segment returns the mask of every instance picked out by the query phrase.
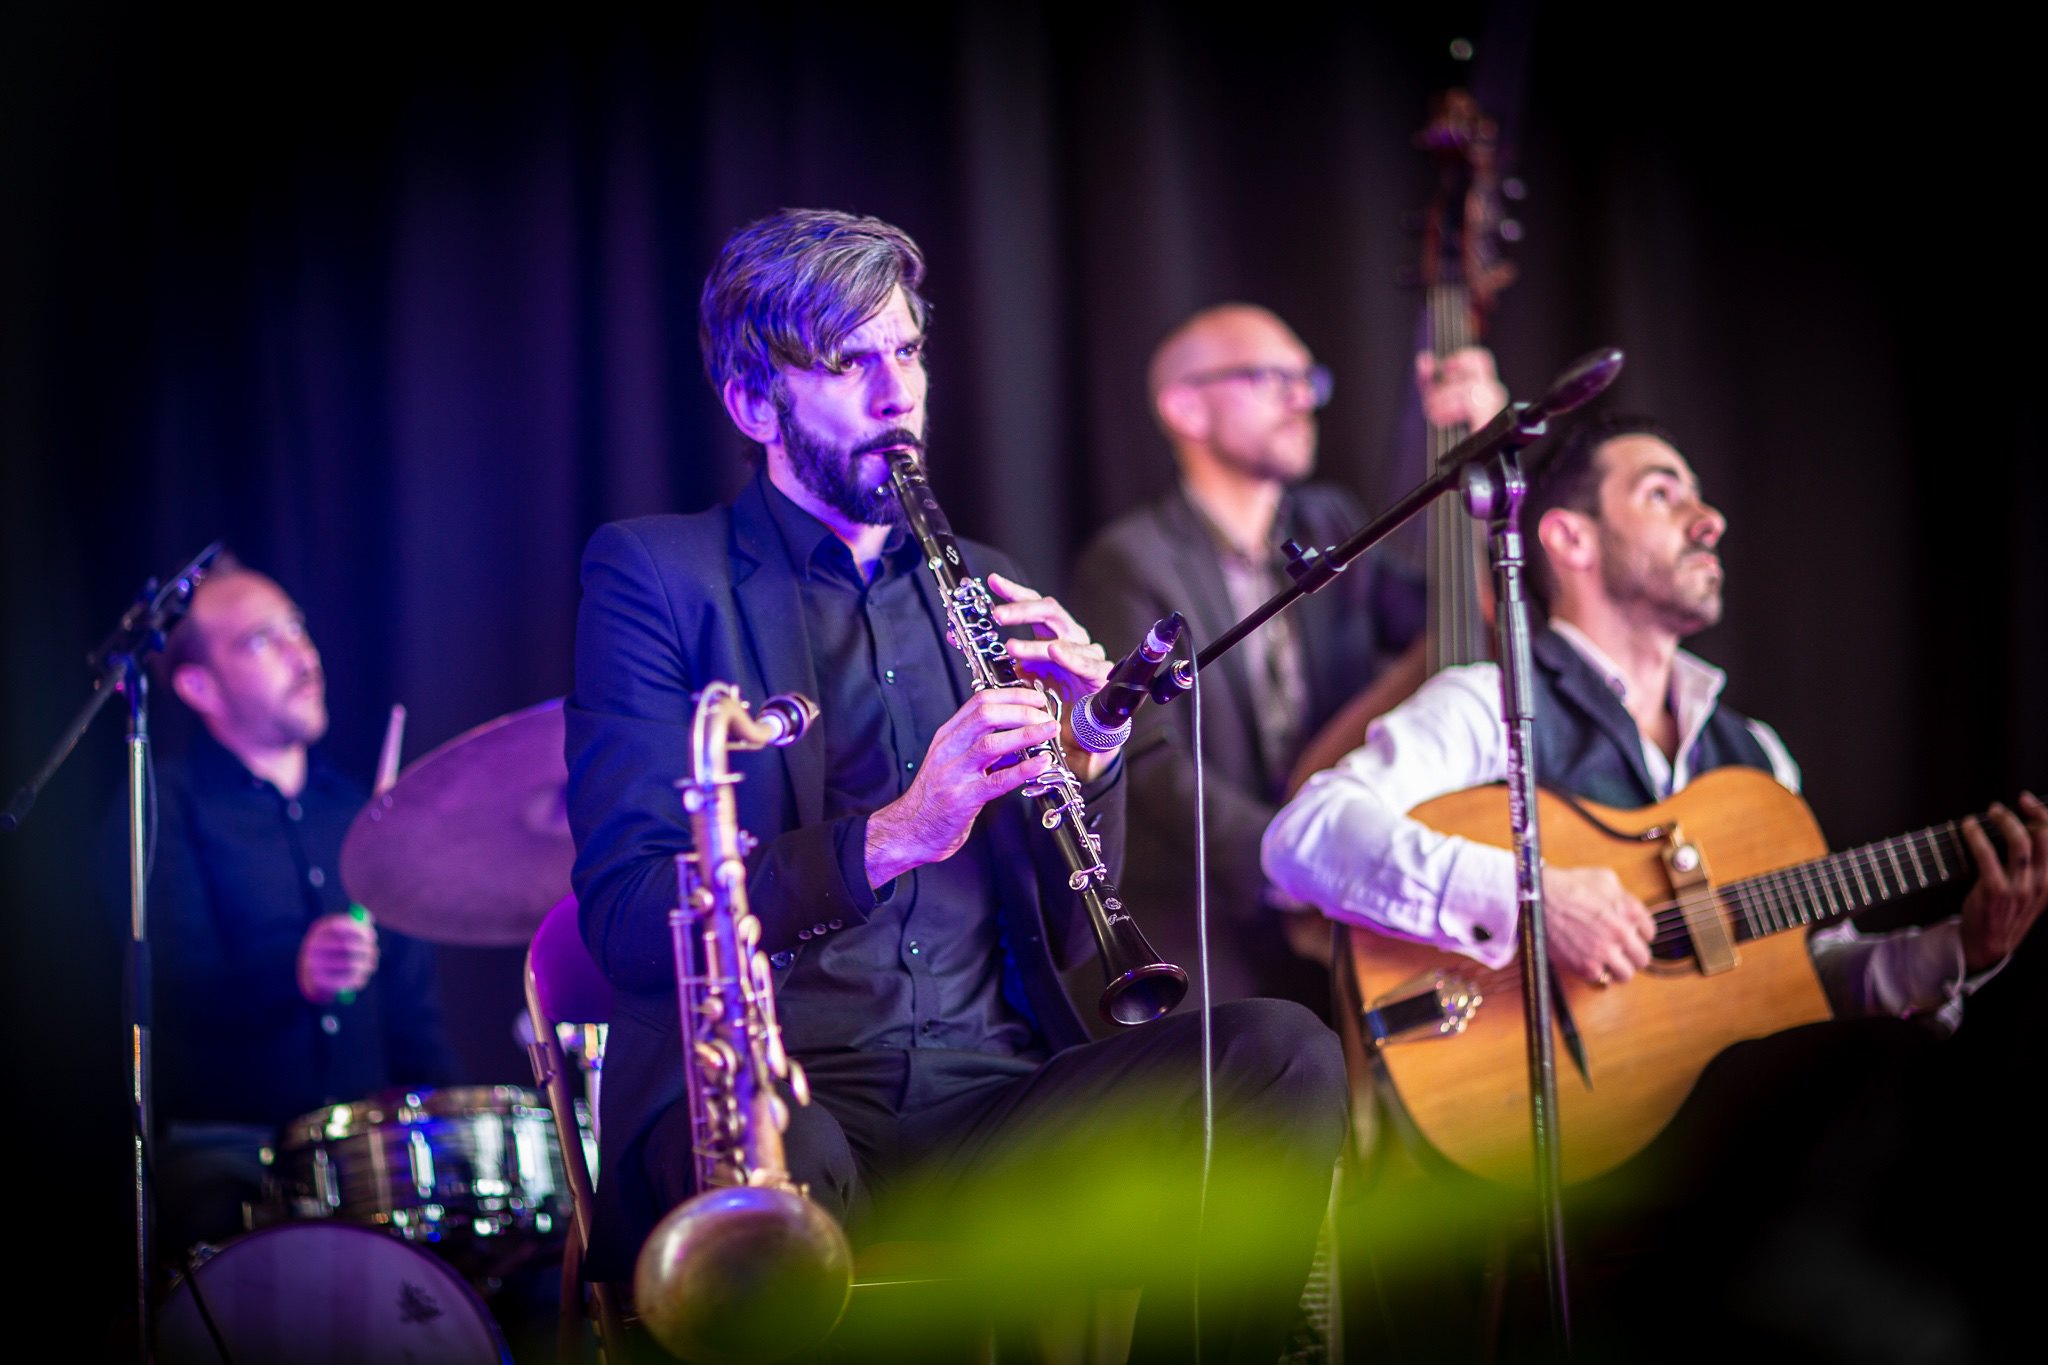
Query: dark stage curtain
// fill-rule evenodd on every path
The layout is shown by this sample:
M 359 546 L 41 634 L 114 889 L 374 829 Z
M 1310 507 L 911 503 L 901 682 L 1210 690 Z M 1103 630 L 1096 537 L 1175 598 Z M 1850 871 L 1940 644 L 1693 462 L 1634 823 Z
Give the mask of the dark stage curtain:
M 84 694 L 80 658 L 146 578 L 222 537 L 306 604 L 330 674 L 333 755 L 366 778 L 389 703 L 409 706 L 412 757 L 482 721 L 567 691 L 580 545 L 606 519 L 711 504 L 746 477 L 742 452 L 701 376 L 695 290 L 727 231 L 783 204 L 856 208 L 906 226 L 931 259 L 934 481 L 961 530 L 1009 547 L 1052 590 L 1089 534 L 1163 485 L 1170 465 L 1142 401 L 1149 346 L 1194 306 L 1239 297 L 1276 308 L 1339 375 L 1324 425 L 1324 470 L 1379 502 L 1420 475 L 1401 432 L 1416 302 L 1395 284 L 1431 171 L 1410 143 L 1430 92 L 1460 76 L 1443 53 L 1454 34 L 1526 33 L 1526 58 L 1482 52 L 1524 97 L 1510 115 L 1526 232 L 1493 337 L 1510 389 L 1527 398 L 1570 359 L 1600 343 L 1630 355 L 1613 401 L 1665 419 L 1730 517 L 1728 619 L 1698 646 L 1733 672 L 1733 701 L 1777 725 L 1805 766 L 1810 799 L 1837 845 L 1892 834 L 2048 782 L 2042 473 L 2030 343 L 2040 288 L 2021 211 L 2034 118 L 2006 84 L 2013 44 L 1954 18 L 1909 31 L 1791 19 L 1783 8 L 1690 13 L 1573 4 L 1504 30 L 1476 4 L 1413 15 L 1362 6 L 1271 6 L 1226 17 L 1158 4 L 476 12 L 324 6 L 271 16 L 28 2 L 0 16 L 0 641 L 0 782 L 19 783 Z M 118 927 L 91 910 L 84 860 L 122 778 L 118 719 L 105 717 L 0 856 L 5 889 L 6 1035 L 17 1047 L 19 1174 L 51 1189 L 50 1221 L 95 1231 L 99 1284 L 118 1283 L 123 1191 Z M 519 1082 L 517 950 L 446 951 L 443 996 L 474 1079 Z M 2038 948 L 1974 1008 L 1969 1032 L 2038 1030 Z M 168 698 L 155 711 L 167 747 L 184 726 Z

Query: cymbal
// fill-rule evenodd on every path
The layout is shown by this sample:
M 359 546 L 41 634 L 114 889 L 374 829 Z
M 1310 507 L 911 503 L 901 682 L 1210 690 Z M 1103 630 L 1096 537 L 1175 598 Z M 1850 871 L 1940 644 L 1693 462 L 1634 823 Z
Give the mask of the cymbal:
M 574 850 L 567 819 L 562 701 L 558 698 L 487 722 L 457 737 L 406 767 L 389 790 L 373 799 L 354 820 L 344 840 L 340 863 L 345 888 L 380 921 L 421 940 L 463 946 L 519 946 L 527 943 L 549 909 L 569 893 Z

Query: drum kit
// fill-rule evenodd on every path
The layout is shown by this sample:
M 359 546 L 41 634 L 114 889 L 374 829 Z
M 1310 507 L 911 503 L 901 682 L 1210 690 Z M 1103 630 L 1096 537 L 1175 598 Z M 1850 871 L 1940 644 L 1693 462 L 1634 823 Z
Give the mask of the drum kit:
M 164 1359 L 217 1361 L 226 1342 L 236 1362 L 397 1359 L 492 1363 L 510 1358 L 480 1292 L 515 1271 L 557 1257 L 570 1227 L 570 1196 L 556 1124 L 545 1100 L 523 1087 L 492 1085 L 393 1092 L 307 1114 L 286 1125 L 271 1154 L 269 1189 L 250 1215 L 254 1230 L 230 1241 L 195 1266 L 166 1301 L 159 1328 Z M 566 817 L 561 701 L 553 700 L 489 722 L 455 738 L 384 782 L 344 838 L 340 868 L 349 893 L 386 925 L 427 942 L 467 946 L 522 946 L 568 890 L 573 848 Z M 586 1108 L 579 1103 L 578 1140 L 593 1171 L 597 1155 Z

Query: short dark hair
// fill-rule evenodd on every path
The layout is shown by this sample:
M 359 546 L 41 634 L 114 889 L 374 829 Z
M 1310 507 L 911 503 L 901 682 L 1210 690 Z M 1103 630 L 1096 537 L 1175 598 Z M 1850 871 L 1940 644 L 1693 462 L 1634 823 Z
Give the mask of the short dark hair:
M 1653 419 L 1639 413 L 1611 412 L 1582 421 L 1528 471 L 1526 491 L 1519 512 L 1525 558 L 1533 569 L 1531 581 L 1536 597 L 1547 610 L 1553 603 L 1559 585 L 1537 535 L 1543 518 L 1550 510 L 1562 508 L 1598 517 L 1601 473 L 1597 456 L 1609 441 L 1636 435 L 1649 436 L 1675 446 L 1676 442 L 1669 430 Z
M 843 339 L 885 306 L 892 292 L 901 286 L 918 327 L 925 326 L 929 309 L 917 291 L 925 270 L 923 255 L 909 235 L 880 219 L 830 210 L 786 209 L 741 228 L 728 238 L 704 284 L 700 300 L 700 341 L 708 378 L 717 392 L 736 379 L 747 393 L 782 404 L 783 388 L 776 366 L 802 369 L 835 361 Z
M 173 625 L 166 637 L 164 645 L 153 661 L 156 680 L 160 685 L 168 685 L 178 669 L 186 665 L 204 662 L 202 632 L 193 623 L 189 607 Z M 254 572 L 238 559 L 232 550 L 222 550 L 201 579 L 201 584 L 224 580 Z

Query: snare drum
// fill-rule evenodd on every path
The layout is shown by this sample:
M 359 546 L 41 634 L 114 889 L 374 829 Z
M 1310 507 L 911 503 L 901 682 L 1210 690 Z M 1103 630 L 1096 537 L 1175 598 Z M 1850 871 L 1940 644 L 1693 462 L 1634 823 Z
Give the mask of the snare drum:
M 159 1357 L 170 1365 L 215 1365 L 226 1359 L 238 1365 L 348 1365 L 369 1361 L 438 1362 L 442 1365 L 508 1365 L 512 1358 L 483 1301 L 448 1264 L 381 1232 L 348 1224 L 309 1222 L 270 1227 L 232 1239 L 174 1286 L 158 1317 Z
M 316 1111 L 286 1125 L 273 1156 L 270 1218 L 335 1219 L 384 1227 L 413 1242 L 432 1247 L 475 1279 L 501 1275 L 536 1256 L 559 1250 L 570 1223 L 570 1194 L 552 1114 L 531 1091 L 509 1086 L 421 1089 Z M 579 1133 L 589 1155 L 589 1138 Z

